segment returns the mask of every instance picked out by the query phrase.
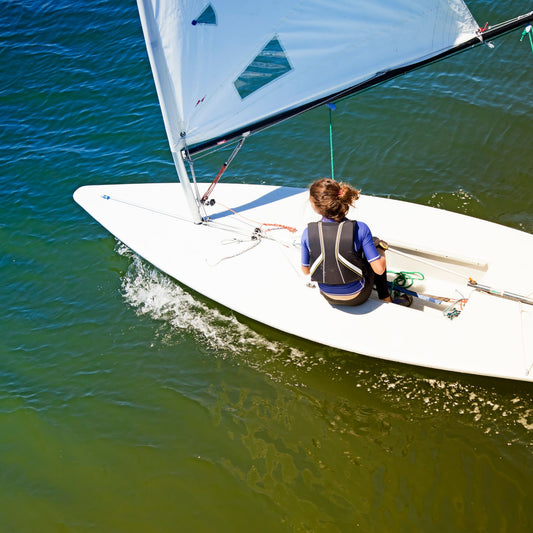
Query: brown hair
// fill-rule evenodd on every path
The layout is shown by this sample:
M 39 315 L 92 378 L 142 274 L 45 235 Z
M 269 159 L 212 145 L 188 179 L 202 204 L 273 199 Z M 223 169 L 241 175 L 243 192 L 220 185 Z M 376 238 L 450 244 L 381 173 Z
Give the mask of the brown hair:
M 322 215 L 335 221 L 339 222 L 348 214 L 349 209 L 360 196 L 360 192 L 350 185 L 327 178 L 316 180 L 310 187 L 310 196 L 317 211 Z

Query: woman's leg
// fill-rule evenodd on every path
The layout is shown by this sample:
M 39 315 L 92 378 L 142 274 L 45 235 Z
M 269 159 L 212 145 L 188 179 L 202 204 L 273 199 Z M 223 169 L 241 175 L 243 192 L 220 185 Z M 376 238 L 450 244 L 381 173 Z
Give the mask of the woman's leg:
M 386 274 L 386 265 L 385 248 L 379 243 L 383 242 L 376 237 L 375 236 L 374 241 L 376 245 L 376 249 L 382 258 L 385 262 L 385 271 L 381 274 L 374 274 L 374 284 L 375 284 L 379 299 L 384 301 L 391 302 L 390 293 L 388 287 L 387 279 Z M 385 242 L 383 246 L 388 246 Z M 372 267 L 369 265 L 370 269 Z
M 386 272 L 380 275 L 375 274 L 374 279 L 374 283 L 376 287 L 379 299 L 386 302 L 392 302 L 399 305 L 409 307 L 412 303 L 413 299 L 411 295 L 402 294 L 396 295 L 393 300 L 389 291 L 387 279 Z M 385 252 L 378 248 L 378 251 L 383 257 Z
M 381 300 L 388 298 L 390 298 L 390 294 L 387 281 L 386 272 L 380 275 L 376 274 L 374 276 L 374 282 L 378 294 L 378 298 Z

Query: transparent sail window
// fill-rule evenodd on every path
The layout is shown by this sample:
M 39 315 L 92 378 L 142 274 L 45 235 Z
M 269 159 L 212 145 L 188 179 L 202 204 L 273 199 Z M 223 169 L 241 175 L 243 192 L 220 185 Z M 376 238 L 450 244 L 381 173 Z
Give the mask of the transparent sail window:
M 263 49 L 250 64 L 235 81 L 234 84 L 241 98 L 245 98 L 262 87 L 288 72 L 292 69 L 284 50 L 277 37 L 274 37 Z
M 216 25 L 217 21 L 215 12 L 211 4 L 209 4 L 200 15 L 199 17 L 192 21 L 192 25 L 203 24 L 207 24 Z

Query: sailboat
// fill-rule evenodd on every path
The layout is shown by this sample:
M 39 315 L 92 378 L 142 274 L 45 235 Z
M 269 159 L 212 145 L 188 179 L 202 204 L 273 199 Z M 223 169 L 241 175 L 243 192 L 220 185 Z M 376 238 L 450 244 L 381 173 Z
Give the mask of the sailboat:
M 300 270 L 300 237 L 305 226 L 318 217 L 310 207 L 306 189 L 269 185 L 217 183 L 221 176 L 251 135 L 316 107 L 332 103 L 406 73 L 519 28 L 531 31 L 532 12 L 482 30 L 462 0 L 289 0 L 264 2 L 228 0 L 137 0 L 140 17 L 166 131 L 179 182 L 80 186 L 73 199 L 120 241 L 163 272 L 201 294 L 249 318 L 290 334 L 341 350 L 397 362 L 448 371 L 533 382 L 533 289 L 530 276 L 509 276 L 510 267 L 496 242 L 521 251 L 513 264 L 514 272 L 527 272 L 533 262 L 533 235 L 457 213 L 387 198 L 362 195 L 350 217 L 366 222 L 375 234 L 388 242 L 387 263 L 392 272 L 420 271 L 424 275 L 410 286 L 396 289 L 415 296 L 411 308 L 379 301 L 375 295 L 359 307 L 330 306 Z M 197 182 L 193 165 L 200 155 L 217 150 L 226 155 L 212 185 Z

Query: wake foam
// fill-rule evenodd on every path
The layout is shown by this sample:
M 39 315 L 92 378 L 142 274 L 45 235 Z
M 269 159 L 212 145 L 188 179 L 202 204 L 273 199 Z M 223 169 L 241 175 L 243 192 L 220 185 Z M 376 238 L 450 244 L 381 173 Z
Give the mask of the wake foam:
M 428 203 L 430 206 L 451 211 L 460 213 L 471 216 L 475 216 L 480 208 L 481 202 L 475 195 L 462 189 L 450 193 L 436 192 L 432 194 Z
M 500 386 L 499 380 L 492 380 L 485 385 L 476 383 L 476 378 L 454 381 L 393 373 L 384 373 L 375 376 L 372 384 L 368 384 L 369 390 L 377 390 L 391 402 L 405 404 L 406 399 L 422 416 L 449 415 L 457 415 L 468 425 L 473 425 L 487 434 L 498 434 L 514 429 L 519 431 L 512 436 L 507 435 L 510 444 L 517 441 L 532 447 L 533 411 L 531 404 L 532 397 L 528 390 L 528 384 L 517 384 L 515 391 L 509 392 L 507 384 Z
M 127 302 L 134 307 L 139 315 L 146 315 L 163 323 L 163 327 L 158 332 L 158 340 L 171 345 L 184 334 L 192 335 L 205 346 L 223 357 L 230 356 L 241 359 L 260 350 L 264 360 L 265 352 L 272 357 L 283 359 L 299 364 L 306 357 L 304 353 L 284 343 L 269 340 L 238 320 L 230 310 L 225 311 L 206 303 L 183 288 L 174 280 L 143 260 L 123 244 L 119 244 L 117 248 L 118 254 L 131 258 L 131 264 L 122 280 L 122 293 Z

